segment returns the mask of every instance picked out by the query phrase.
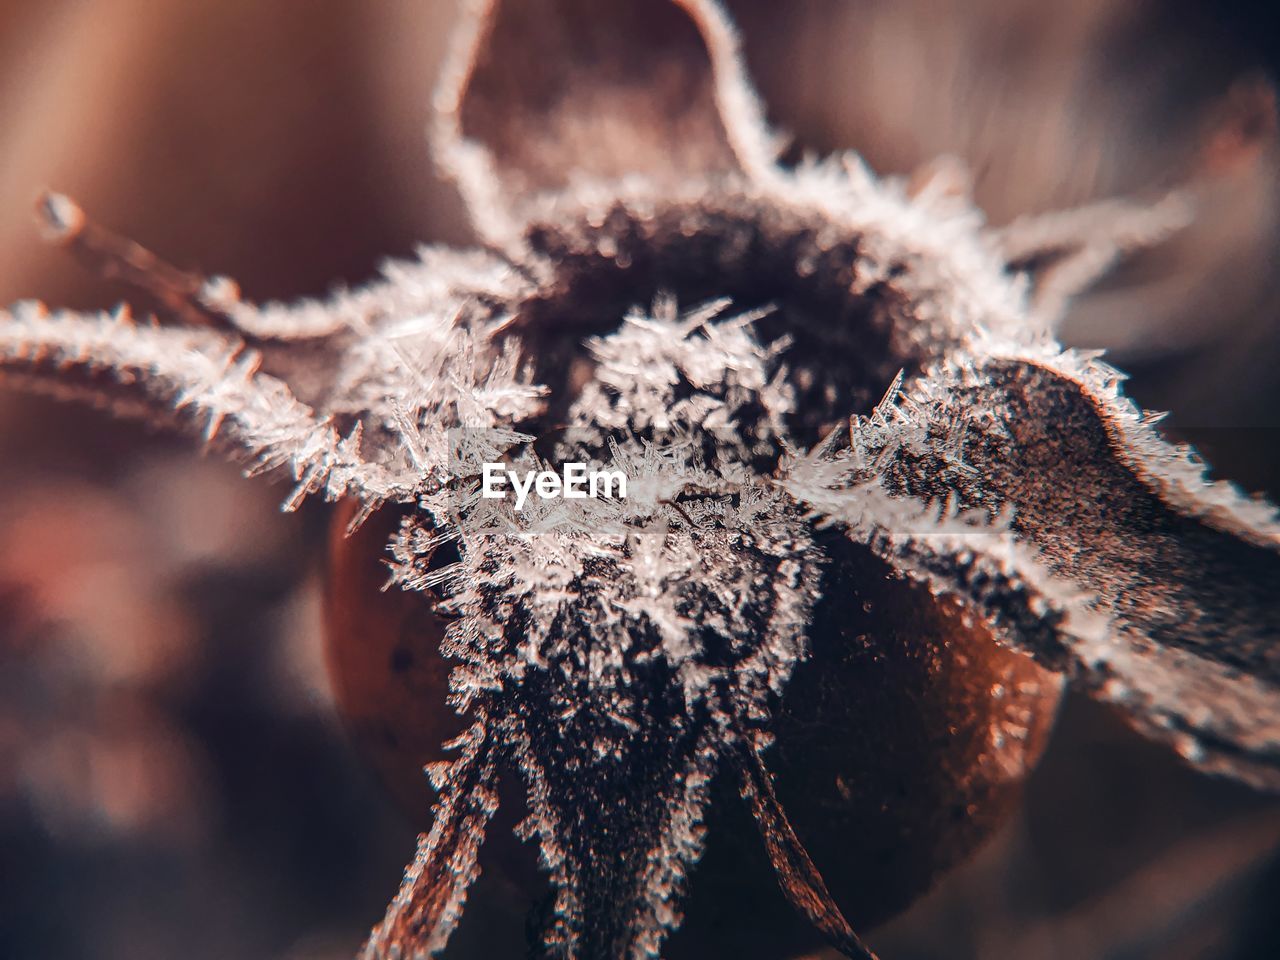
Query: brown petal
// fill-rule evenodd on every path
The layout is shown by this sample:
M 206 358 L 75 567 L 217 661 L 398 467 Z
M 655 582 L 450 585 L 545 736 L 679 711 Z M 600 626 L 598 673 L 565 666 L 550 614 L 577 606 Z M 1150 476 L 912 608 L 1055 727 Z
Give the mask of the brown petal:
M 709 0 L 476 0 L 466 6 L 436 98 L 436 147 L 441 165 L 459 182 L 479 232 L 491 237 L 503 234 L 501 222 L 520 193 L 563 190 L 588 179 L 614 180 L 637 173 L 659 182 L 764 169 L 772 161 L 755 98 L 745 80 L 732 28 L 719 7 Z
M 1041 658 L 1066 669 L 1077 685 L 1124 710 L 1145 734 L 1171 742 L 1186 759 L 1206 769 L 1280 789 L 1280 526 L 1267 505 L 1246 499 L 1227 484 L 1207 484 L 1190 453 L 1163 442 L 1147 418 L 1117 392 L 1115 371 L 1074 353 L 1036 359 L 986 358 L 917 387 L 916 396 L 928 397 L 939 424 L 966 415 L 970 423 L 963 445 L 966 482 L 957 482 L 956 466 L 935 455 L 900 454 L 885 478 L 892 491 L 930 502 L 959 494 L 961 506 L 1012 510 L 1012 536 L 1039 553 L 1036 562 L 1020 550 L 1006 551 L 1003 564 L 1032 611 L 1043 610 L 1042 624 L 1016 623 L 1016 635 Z M 972 576 L 975 550 L 934 537 L 898 534 L 918 557 L 928 551 L 934 583 L 964 593 L 992 592 L 993 578 Z M 1078 629 L 1090 610 L 1106 618 L 1099 630 Z M 1084 593 L 1074 600 L 1052 586 L 1053 579 L 1071 583 Z M 993 549 L 1001 535 L 988 534 Z
M 541 926 L 542 958 L 656 957 L 669 932 L 680 925 L 686 878 L 702 853 L 702 820 L 715 761 L 713 739 L 706 731 L 678 731 L 648 719 L 625 748 L 585 763 L 580 756 L 605 741 L 590 735 L 601 728 L 598 709 L 583 694 L 583 708 L 567 719 L 546 706 L 564 704 L 564 699 L 531 702 L 518 730 L 506 736 L 526 777 L 529 818 L 519 829 L 522 836 L 537 837 L 543 865 L 555 889 L 553 908 Z M 646 703 L 644 714 L 670 708 L 666 700 Z M 642 677 L 635 687 L 653 686 L 651 677 Z
M 741 789 L 759 829 L 782 890 L 789 903 L 805 917 L 821 933 L 828 943 L 843 955 L 858 960 L 876 960 L 875 956 L 854 932 L 829 893 L 822 877 L 792 827 L 774 792 L 771 776 L 758 752 L 750 749 L 740 763 Z

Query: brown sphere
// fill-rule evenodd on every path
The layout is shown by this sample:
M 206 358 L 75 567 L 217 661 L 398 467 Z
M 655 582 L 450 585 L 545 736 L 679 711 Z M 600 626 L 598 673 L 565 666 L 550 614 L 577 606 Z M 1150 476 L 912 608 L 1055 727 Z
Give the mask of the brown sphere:
M 956 602 L 935 598 L 926 587 L 899 578 L 871 552 L 833 532 L 819 535 L 830 559 L 811 635 L 811 657 L 795 670 L 773 724 L 776 743 L 766 754 L 780 801 L 838 905 L 855 928 L 864 932 L 907 906 L 949 869 L 968 858 L 1018 804 L 1023 781 L 1044 750 L 1061 694 L 1062 680 L 1027 657 L 997 645 L 985 627 L 968 621 Z M 777 958 L 820 945 L 816 932 L 788 907 L 772 875 L 758 834 L 736 794 L 736 783 L 726 780 L 709 817 L 708 849 L 693 880 L 684 929 L 675 935 L 667 957 L 705 956 L 709 948 L 737 958 Z
M 351 739 L 416 825 L 425 830 L 429 825 L 433 793 L 422 770 L 425 764 L 447 758 L 441 744 L 464 730 L 463 721 L 446 702 L 450 664 L 439 652 L 446 624 L 421 597 L 394 587 L 383 591 L 388 579 L 387 546 L 401 519 L 396 509 L 380 509 L 348 538 L 345 531 L 356 507 L 345 502 L 336 512 L 331 532 L 325 595 L 325 652 L 333 693 Z

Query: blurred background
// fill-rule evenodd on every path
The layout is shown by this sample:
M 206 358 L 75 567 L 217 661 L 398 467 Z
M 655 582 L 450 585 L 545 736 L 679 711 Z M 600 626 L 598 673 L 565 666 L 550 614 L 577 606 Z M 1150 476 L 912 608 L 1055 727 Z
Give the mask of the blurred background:
M 320 645 L 320 586 L 328 515 L 320 505 L 283 517 L 280 491 L 168 438 L 43 400 L 0 391 L 0 957 L 22 960 L 300 960 L 350 957 L 396 887 L 415 835 L 345 741 L 330 698 Z M 1074 308 L 1064 332 L 1071 344 L 1108 347 L 1144 406 L 1170 410 L 1169 432 L 1197 443 L 1220 474 L 1280 498 L 1280 162 L 1274 86 L 1280 61 L 1280 22 L 1268 3 L 1168 0 L 809 0 L 730 0 L 772 121 L 795 137 L 790 155 L 856 148 L 879 173 L 903 173 L 944 151 L 969 163 L 978 199 L 995 222 L 1114 194 L 1147 196 L 1181 183 L 1199 199 L 1200 220 L 1173 244 L 1131 261 Z M 71 194 L 97 219 L 187 268 L 233 276 L 252 299 L 291 298 L 369 279 L 385 256 L 409 256 L 419 242 L 468 239 L 458 199 L 432 172 L 425 137 L 429 94 L 453 14 L 453 0 L 43 0 L 0 0 L 0 303 L 31 297 L 78 308 L 107 307 L 129 295 L 39 242 L 31 210 L 46 186 Z M 1021 814 L 970 864 L 870 939 L 886 958 L 1260 958 L 1280 956 L 1280 806 L 1244 788 L 1195 776 L 1127 731 L 1106 710 L 1071 699 Z M 467 916 L 458 945 L 464 958 L 480 921 Z

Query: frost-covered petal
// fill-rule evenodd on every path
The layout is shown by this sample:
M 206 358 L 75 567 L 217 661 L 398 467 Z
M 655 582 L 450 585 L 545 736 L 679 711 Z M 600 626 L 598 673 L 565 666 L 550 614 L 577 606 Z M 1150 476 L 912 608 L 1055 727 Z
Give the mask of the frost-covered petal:
M 975 174 L 976 199 L 995 225 L 1031 213 L 1178 183 L 1196 201 L 1195 221 L 1155 252 L 1072 305 L 1063 327 L 1070 342 L 1122 351 L 1125 359 L 1273 337 L 1275 312 L 1264 305 L 1275 295 L 1274 247 L 1280 213 L 1275 97 L 1272 85 L 1235 41 L 1209 27 L 1218 10 L 1112 0 L 1052 5 L 1014 0 L 943 5 L 927 0 L 874 4 L 813 0 L 798 5 L 738 0 L 732 4 L 758 84 L 778 122 L 817 154 L 852 147 L 880 172 L 909 172 L 944 152 L 960 157 Z M 1178 361 L 1206 371 L 1225 370 L 1219 350 L 1203 349 Z M 1218 70 L 1187 70 L 1187 50 L 1216 51 Z M 1223 377 L 1209 373 L 1187 389 L 1205 392 Z M 1236 374 L 1260 376 L 1275 367 L 1274 354 L 1268 362 Z
M 175 329 L 135 323 L 124 310 L 114 315 L 50 314 L 39 304 L 27 303 L 0 314 L 0 374 L 20 387 L 109 408 L 113 412 L 195 430 L 253 463 L 255 471 L 287 471 L 299 484 L 287 505 L 293 506 L 306 494 L 323 491 L 330 498 L 354 495 L 368 504 L 411 497 L 416 480 L 363 457 L 358 428 L 343 438 L 329 420 L 298 400 L 283 381 L 259 371 L 259 357 L 241 343 L 208 330 Z
M 626 746 L 607 751 L 596 741 L 594 758 L 586 759 L 576 745 L 597 728 L 601 740 L 614 739 L 589 705 L 569 720 L 530 712 L 517 739 L 516 759 L 529 781 L 529 818 L 522 826 L 523 835 L 538 838 L 542 864 L 550 875 L 554 890 L 551 915 L 542 934 L 549 955 L 574 960 L 608 957 L 636 960 L 657 956 L 667 936 L 682 920 L 682 901 L 688 875 L 702 854 L 703 835 L 702 821 L 715 764 L 710 731 L 671 729 L 667 724 L 646 722 Z
M 481 234 L 503 237 L 515 221 L 507 221 L 517 196 L 565 189 L 589 180 L 617 180 L 633 175 L 667 184 L 682 178 L 767 171 L 773 154 L 755 97 L 745 79 L 732 26 L 718 6 L 709 0 L 473 0 L 465 5 L 437 96 L 436 148 L 441 165 L 458 181 Z
M 527 280 L 508 262 L 487 252 L 434 246 L 420 249 L 415 259 L 385 261 L 379 279 L 355 290 L 337 290 L 322 298 L 258 304 L 242 300 L 233 281 L 219 277 L 204 284 L 200 303 L 217 313 L 263 357 L 263 369 L 286 380 L 303 400 L 327 412 L 348 413 L 375 409 L 387 396 L 419 396 L 431 402 L 459 400 L 454 384 L 472 387 L 477 402 L 501 405 L 502 399 L 486 390 L 524 392 L 512 369 L 482 385 L 503 350 L 483 346 L 489 328 L 503 323 L 501 305 L 526 293 Z M 448 427 L 473 419 L 461 416 L 440 425 Z
M 443 951 L 460 917 L 471 885 L 479 875 L 478 854 L 489 823 L 498 807 L 496 763 L 481 720 L 455 743 L 464 753 L 458 760 L 436 765 L 429 769 L 441 794 L 430 833 L 420 837 L 416 857 L 406 870 L 401 889 L 390 903 L 384 920 L 373 930 L 360 955 L 360 960 L 424 960 Z
M 496 341 L 489 334 L 506 321 L 502 305 L 528 283 L 510 263 L 484 251 L 457 251 L 440 247 L 422 249 L 417 260 L 386 263 L 383 279 L 358 290 L 336 292 L 326 299 L 258 305 L 241 300 L 234 283 L 221 278 L 204 283 L 194 298 L 165 311 L 170 325 L 134 322 L 126 307 L 112 315 L 51 314 L 39 304 L 21 304 L 0 315 L 0 368 L 10 385 L 108 407 L 112 412 L 182 429 L 194 425 L 221 446 L 253 461 L 256 472 L 287 468 L 298 484 L 288 508 L 310 493 L 358 497 L 370 510 L 388 499 L 406 501 L 444 481 L 449 431 L 460 427 L 489 428 L 527 419 L 541 408 L 544 389 L 531 382 L 515 341 Z M 119 261 L 119 250 L 142 249 L 94 225 L 100 256 Z M 144 277 L 154 258 L 143 250 L 133 268 Z M 149 289 L 174 271 L 161 265 L 161 274 L 140 284 Z M 82 221 L 78 207 L 57 197 Z
M 877 467 L 862 479 L 898 506 L 881 529 L 880 547 L 910 572 L 969 597 L 1010 623 L 1008 634 L 1098 698 L 1116 704 L 1150 735 L 1171 743 L 1193 764 L 1265 785 L 1280 787 L 1280 527 L 1270 506 L 1244 497 L 1226 483 L 1209 484 L 1189 451 L 1168 445 L 1153 429 L 1153 421 L 1120 395 L 1115 370 L 1077 353 L 992 357 L 950 364 L 914 386 L 884 419 L 897 425 L 871 434 L 871 417 L 854 425 L 856 459 L 872 456 Z M 911 503 L 940 505 L 942 520 L 907 508 Z M 990 527 L 960 512 L 974 507 L 997 521 Z

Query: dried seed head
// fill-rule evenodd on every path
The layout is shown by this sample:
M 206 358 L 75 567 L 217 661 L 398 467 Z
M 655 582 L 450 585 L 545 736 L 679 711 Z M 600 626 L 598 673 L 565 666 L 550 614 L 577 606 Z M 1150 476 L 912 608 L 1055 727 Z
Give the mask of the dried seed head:
M 437 797 L 432 826 L 364 957 L 430 956 L 443 950 L 463 908 L 504 777 L 517 779 L 529 813 L 518 832 L 535 844 L 552 888 L 538 947 L 556 958 L 654 957 L 681 920 L 681 899 L 703 850 L 714 781 L 734 781 L 786 898 L 827 942 L 851 958 L 871 956 L 843 916 L 886 912 L 979 840 L 1038 751 L 1058 684 L 998 644 L 1033 655 L 1203 767 L 1271 787 L 1280 785 L 1280 678 L 1269 640 L 1280 632 L 1280 527 L 1272 509 L 1214 484 L 1119 394 L 1116 371 L 1053 340 L 1064 302 L 1125 252 L 1160 240 L 1187 220 L 1181 197 L 1101 205 L 990 230 L 945 163 L 908 182 L 876 179 L 853 155 L 781 168 L 722 11 L 709 0 L 654 5 L 650 0 L 479 0 L 469 5 L 437 100 L 439 157 L 467 200 L 483 249 L 429 248 L 363 289 L 293 306 L 245 304 L 230 287 L 172 271 L 136 246 L 89 245 L 161 297 L 177 327 L 18 308 L 0 320 L 0 365 L 31 380 L 191 421 L 262 471 L 292 475 L 291 508 L 311 493 L 358 502 L 350 526 L 389 519 L 392 585 L 422 604 L 422 619 L 372 661 L 348 654 L 363 611 L 333 600 L 334 644 L 349 710 L 376 729 L 387 712 L 434 735 L 457 731 L 428 769 Z M 805 850 L 825 834 L 811 800 L 852 812 L 907 773 L 920 789 L 896 809 L 923 837 L 877 901 L 858 874 Z M 573 461 L 635 479 L 627 495 L 518 506 L 484 497 L 485 462 L 532 471 Z M 420 705 L 395 663 L 406 638 L 438 691 L 445 657 L 456 727 Z M 847 755 L 803 734 L 855 739 L 897 716 L 879 746 Z M 404 612 L 369 608 L 367 625 L 378 638 L 405 627 Z M 341 562 L 373 558 L 364 540 L 338 551 Z M 830 834 L 855 847 L 866 839 L 836 823 Z M 963 809 L 948 830 L 929 812 Z M 955 738 L 930 750 L 937 723 Z

